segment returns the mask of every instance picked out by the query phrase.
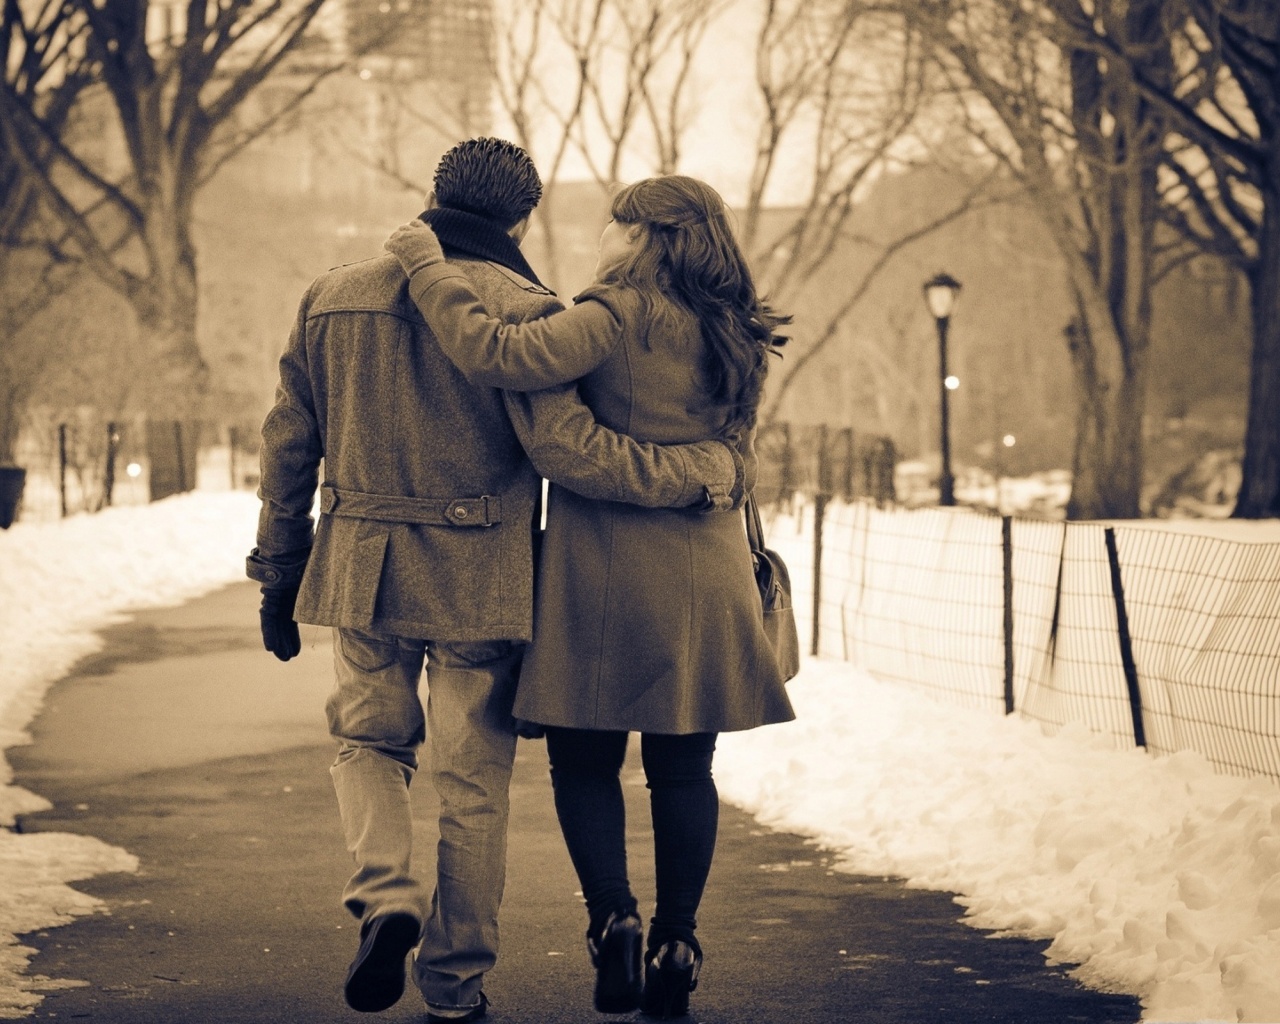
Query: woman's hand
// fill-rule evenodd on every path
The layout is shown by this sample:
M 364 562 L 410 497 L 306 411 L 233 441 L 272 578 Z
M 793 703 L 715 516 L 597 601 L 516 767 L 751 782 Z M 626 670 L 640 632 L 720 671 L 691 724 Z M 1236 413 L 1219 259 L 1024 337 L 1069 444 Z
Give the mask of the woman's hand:
M 417 271 L 433 264 L 444 262 L 445 256 L 436 234 L 431 227 L 418 218 L 397 228 L 384 244 L 384 249 L 396 256 L 405 272 L 410 278 Z

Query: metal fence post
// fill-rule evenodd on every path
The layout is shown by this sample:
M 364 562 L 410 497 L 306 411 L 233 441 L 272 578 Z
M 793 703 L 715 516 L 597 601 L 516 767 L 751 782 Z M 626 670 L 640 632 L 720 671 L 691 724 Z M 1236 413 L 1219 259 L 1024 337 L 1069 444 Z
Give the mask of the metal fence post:
M 1112 590 L 1116 606 L 1118 635 L 1121 658 L 1127 686 L 1133 725 L 1135 745 L 1146 748 L 1146 743 L 1138 676 L 1133 654 L 1114 528 L 1106 527 L 1104 533 L 1110 571 Z
M 855 437 L 853 427 L 844 427 L 841 432 L 844 443 L 844 453 L 842 491 L 845 502 L 852 502 L 854 498 Z
M 795 477 L 794 456 L 792 444 L 791 423 L 783 423 L 779 425 L 782 435 L 782 449 L 781 456 L 782 462 L 780 474 L 780 490 L 779 499 L 787 501 L 787 507 L 791 510 L 795 487 Z
M 822 585 L 822 563 L 825 510 L 830 497 L 832 481 L 832 470 L 828 442 L 828 426 L 824 423 L 818 427 L 817 476 L 817 487 L 814 499 L 813 597 L 811 631 L 811 655 L 818 655 L 820 632 L 820 616 Z
M 58 429 L 59 459 L 59 487 L 61 516 L 65 518 L 68 514 L 68 508 L 66 488 L 66 478 L 68 462 L 67 443 L 67 424 L 59 424 Z
M 181 420 L 174 420 L 173 424 L 177 466 L 177 475 L 181 491 L 185 491 L 190 489 L 187 484 L 187 468 L 185 464 L 184 434 Z
M 1004 691 L 1005 713 L 1012 714 L 1015 709 L 1014 702 L 1013 594 L 1012 565 L 1012 516 L 1006 515 L 1001 517 L 1002 521 L 1003 628 L 1004 664 Z
M 118 424 L 113 421 L 107 423 L 107 442 L 103 480 L 103 503 L 104 507 L 110 507 L 112 503 L 115 478 L 115 467 L 120 437 Z
M 235 425 L 229 425 L 228 431 L 229 464 L 230 486 L 232 490 L 237 490 L 237 481 L 236 452 L 238 437 L 238 432 Z

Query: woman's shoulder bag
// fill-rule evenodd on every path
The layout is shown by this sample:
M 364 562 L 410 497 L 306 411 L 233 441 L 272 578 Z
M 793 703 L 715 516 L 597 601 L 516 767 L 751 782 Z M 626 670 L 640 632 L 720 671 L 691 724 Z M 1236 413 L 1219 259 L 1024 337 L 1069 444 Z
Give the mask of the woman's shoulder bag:
M 765 547 L 762 521 L 757 503 L 753 493 L 745 504 L 747 533 L 756 581 L 762 600 L 764 629 L 785 680 L 789 680 L 798 674 L 800 666 L 799 640 L 792 604 L 790 575 L 784 562 L 778 553 Z

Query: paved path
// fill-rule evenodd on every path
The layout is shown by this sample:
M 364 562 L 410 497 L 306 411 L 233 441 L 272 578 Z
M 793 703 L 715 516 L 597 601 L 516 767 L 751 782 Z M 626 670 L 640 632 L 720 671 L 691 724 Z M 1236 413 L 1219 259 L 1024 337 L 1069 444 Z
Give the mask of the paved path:
M 107 646 L 54 688 L 33 728 L 35 744 L 8 752 L 20 784 L 54 801 L 54 809 L 22 819 L 23 829 L 84 832 L 128 849 L 142 860 L 139 873 L 99 876 L 81 885 L 107 902 L 111 912 L 23 939 L 39 949 L 32 972 L 88 984 L 50 993 L 35 1015 L 37 1020 L 88 1020 L 105 1024 L 270 1024 L 281 1022 L 421 1021 L 423 1008 L 413 991 L 380 1018 L 355 1014 L 341 1002 L 340 984 L 356 943 L 356 929 L 337 901 L 348 870 L 327 770 L 333 753 L 320 713 L 331 670 L 328 631 L 305 629 L 303 656 L 283 666 L 261 650 L 256 629 L 256 588 L 239 583 L 183 607 L 145 614 L 105 632 Z M 898 882 L 831 872 L 827 858 L 797 837 L 764 830 L 745 814 L 727 805 L 700 930 L 708 957 L 690 1020 L 707 1024 L 928 1024 L 1113 1022 L 1131 1024 L 1139 1018 L 1135 1000 L 1085 991 L 1043 961 L 1040 943 L 991 939 L 957 921 L 960 910 L 946 894 L 909 890 Z M 542 743 L 522 741 L 514 784 L 509 883 L 503 913 L 504 958 L 486 982 L 494 1024 L 569 1024 L 646 1018 L 601 1016 L 593 1012 L 577 885 L 554 823 Z M 645 792 L 634 760 L 627 766 L 633 873 L 642 902 L 652 891 Z M 429 784 L 415 791 L 423 872 L 432 870 L 434 804 Z

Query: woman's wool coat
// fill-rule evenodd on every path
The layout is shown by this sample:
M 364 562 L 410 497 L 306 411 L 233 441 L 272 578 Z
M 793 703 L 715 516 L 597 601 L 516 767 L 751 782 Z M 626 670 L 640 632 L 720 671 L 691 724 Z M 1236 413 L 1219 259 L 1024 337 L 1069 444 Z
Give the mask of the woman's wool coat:
M 742 514 L 645 508 L 586 498 L 553 485 L 536 584 L 534 643 L 524 662 L 515 707 L 517 717 L 554 726 L 663 733 L 719 732 L 748 729 L 794 718 L 783 678 L 765 635 Z M 528 390 L 579 377 L 580 394 L 601 424 L 640 440 L 669 443 L 703 440 L 722 432 L 728 410 L 711 402 L 701 369 L 705 343 L 695 318 L 678 307 L 656 320 L 632 289 L 594 286 L 568 311 L 525 325 L 506 326 L 486 315 L 469 283 L 444 265 L 432 265 L 415 273 L 410 291 L 446 352 L 473 382 Z

